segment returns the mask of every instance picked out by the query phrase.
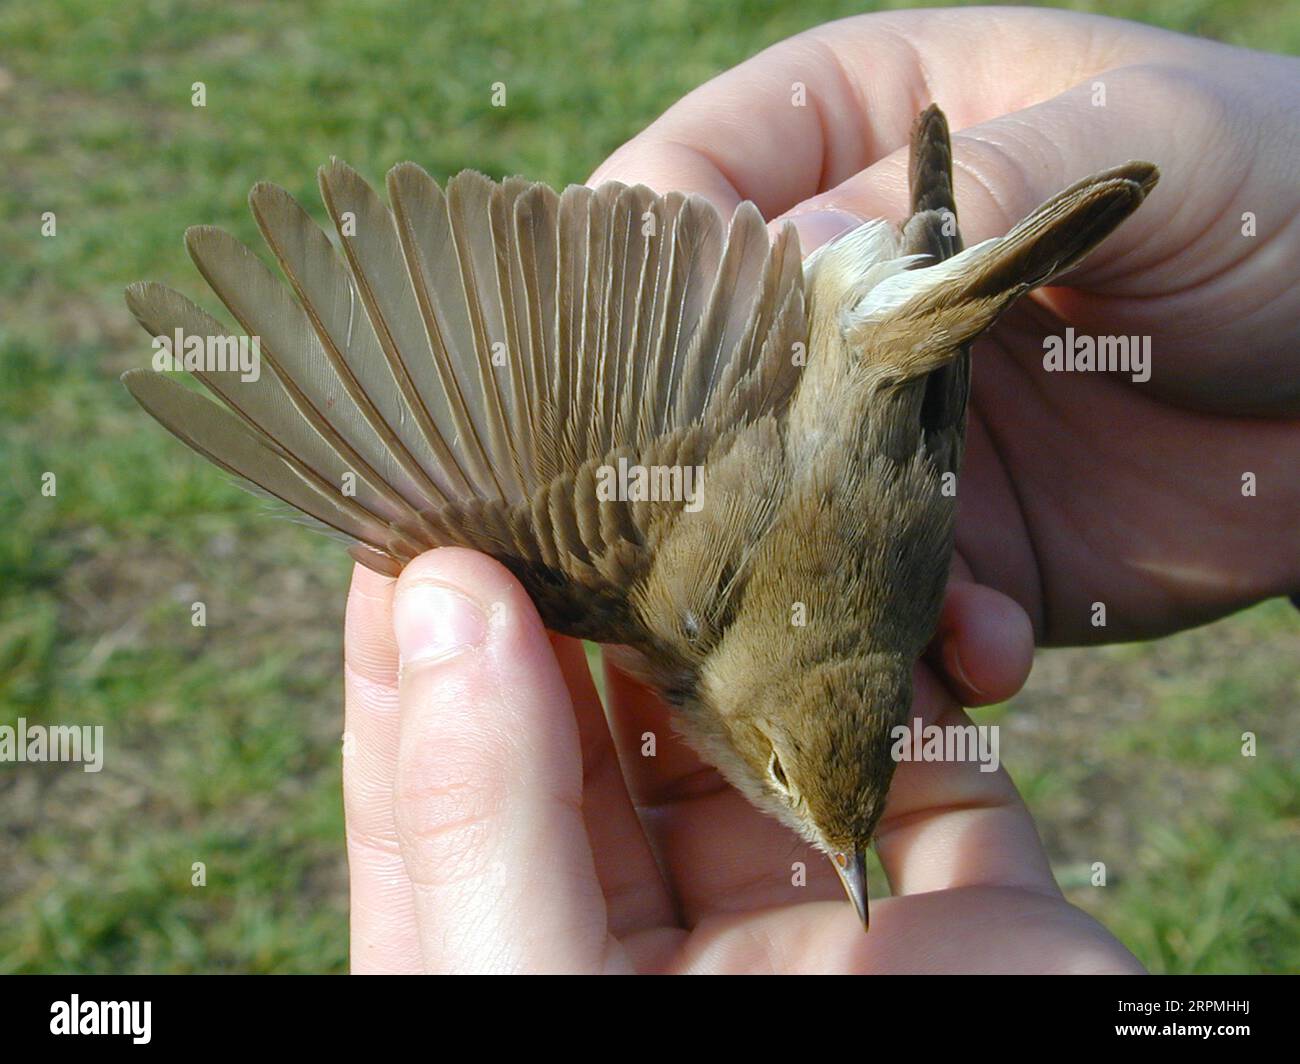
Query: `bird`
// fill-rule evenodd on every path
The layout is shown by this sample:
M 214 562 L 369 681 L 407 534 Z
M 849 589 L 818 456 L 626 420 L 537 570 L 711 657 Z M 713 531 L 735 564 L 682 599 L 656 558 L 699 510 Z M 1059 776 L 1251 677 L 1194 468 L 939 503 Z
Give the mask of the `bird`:
M 287 504 L 347 543 L 357 563 L 392 577 L 426 549 L 455 544 L 494 556 L 520 580 L 550 630 L 620 648 L 622 663 L 664 697 L 680 735 L 749 801 L 828 855 L 864 928 L 870 927 L 866 859 L 895 772 L 891 734 L 911 713 L 913 666 L 934 634 L 949 574 L 972 368 L 971 345 L 1018 298 L 1073 268 L 1137 208 L 1159 179 L 1155 165 L 1135 160 L 1085 178 L 1050 199 L 1004 235 L 964 248 L 957 223 L 951 138 L 943 111 L 931 104 L 914 122 L 909 149 L 910 215 L 899 225 L 873 218 L 803 257 L 793 226 L 771 232 L 754 203 L 742 201 L 728 220 L 702 196 L 614 182 L 563 189 L 463 170 L 442 187 L 413 162 L 387 173 L 387 205 L 356 171 L 336 159 L 319 169 L 320 195 L 338 234 L 332 241 L 284 189 L 263 181 L 250 191 L 250 210 L 288 286 L 250 249 L 216 227 L 189 228 L 187 251 L 243 333 L 235 332 L 183 295 L 153 282 L 128 287 L 127 306 L 170 360 L 123 374 L 129 393 L 171 433 L 252 489 Z M 258 373 L 221 356 L 249 336 L 257 342 Z M 187 368 L 214 399 L 158 369 Z

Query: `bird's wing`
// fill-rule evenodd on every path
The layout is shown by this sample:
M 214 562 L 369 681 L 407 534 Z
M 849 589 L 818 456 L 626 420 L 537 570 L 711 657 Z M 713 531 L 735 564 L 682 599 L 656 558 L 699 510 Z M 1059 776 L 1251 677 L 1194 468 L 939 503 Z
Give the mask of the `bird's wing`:
M 1050 199 L 1003 237 L 987 240 L 926 268 L 897 271 L 873 287 L 849 313 L 846 334 L 851 342 L 870 349 L 874 355 L 861 363 L 862 370 L 882 385 L 906 382 L 944 366 L 966 345 L 994 323 L 999 315 L 1025 293 L 1051 281 L 1080 262 L 1140 205 L 1159 179 L 1153 164 L 1134 161 L 1086 178 Z
M 191 257 L 240 327 L 235 334 L 180 294 L 156 284 L 133 285 L 126 296 L 133 314 L 155 337 L 202 337 L 211 351 L 242 336 L 258 338 L 260 375 L 195 356 L 187 365 L 221 404 L 151 370 L 132 370 L 123 377 L 132 394 L 164 426 L 214 463 L 342 535 L 358 562 L 390 575 L 430 546 L 457 544 L 491 553 L 523 579 L 551 628 L 605 639 L 629 637 L 625 594 L 685 500 L 646 501 L 615 471 L 698 466 L 713 443 L 736 426 L 784 408 L 796 383 L 798 360 L 790 356 L 807 334 L 798 244 L 791 229 L 772 242 L 756 207 L 743 202 L 728 225 L 703 198 L 611 183 L 556 192 L 542 185 L 461 172 L 443 190 L 415 164 L 399 164 L 387 176 L 390 207 L 350 168 L 336 160 L 319 172 L 322 196 L 339 236 L 340 251 L 283 189 L 262 183 L 250 193 L 251 210 L 293 293 L 248 248 L 220 230 L 201 226 L 186 233 Z

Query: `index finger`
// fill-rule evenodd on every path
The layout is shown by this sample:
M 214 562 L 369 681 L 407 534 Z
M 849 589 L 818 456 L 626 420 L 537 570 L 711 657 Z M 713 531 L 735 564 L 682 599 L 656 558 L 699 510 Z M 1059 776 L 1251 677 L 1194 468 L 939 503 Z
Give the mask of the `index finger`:
M 966 759 L 922 760 L 915 743 L 909 745 L 911 759 L 899 762 L 876 840 L 876 848 L 895 896 L 979 886 L 1015 887 L 1055 896 L 1060 893 L 1033 821 L 1007 773 L 994 758 L 981 763 L 967 755 Z M 968 715 L 937 687 L 939 682 L 927 668 L 916 669 L 918 719 L 920 729 L 936 726 L 955 737 L 947 728 L 974 728 Z M 1000 755 L 995 724 L 988 750 Z

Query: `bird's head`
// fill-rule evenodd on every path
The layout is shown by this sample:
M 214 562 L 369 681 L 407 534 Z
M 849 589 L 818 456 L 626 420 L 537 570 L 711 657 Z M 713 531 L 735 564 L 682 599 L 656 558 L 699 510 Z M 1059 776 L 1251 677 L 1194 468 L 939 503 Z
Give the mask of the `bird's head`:
M 864 858 L 883 812 L 895 765 L 891 752 L 893 728 L 909 717 L 912 694 L 912 663 L 899 654 L 871 654 L 822 664 L 764 685 L 753 685 L 721 715 L 729 755 L 715 757 L 724 774 L 754 803 L 781 820 L 830 857 L 865 927 L 869 915 Z

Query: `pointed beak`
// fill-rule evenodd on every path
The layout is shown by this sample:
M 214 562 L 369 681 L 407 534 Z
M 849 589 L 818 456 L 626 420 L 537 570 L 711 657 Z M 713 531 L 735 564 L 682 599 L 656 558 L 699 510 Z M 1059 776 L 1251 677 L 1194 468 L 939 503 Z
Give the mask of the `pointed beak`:
M 848 852 L 838 852 L 832 855 L 832 862 L 863 926 L 864 931 L 869 930 L 869 905 L 864 850 L 856 849 Z

